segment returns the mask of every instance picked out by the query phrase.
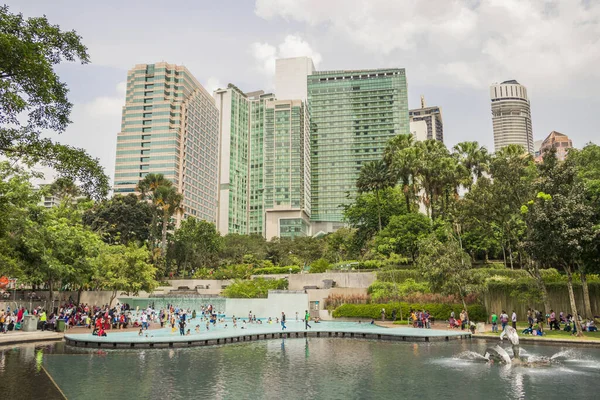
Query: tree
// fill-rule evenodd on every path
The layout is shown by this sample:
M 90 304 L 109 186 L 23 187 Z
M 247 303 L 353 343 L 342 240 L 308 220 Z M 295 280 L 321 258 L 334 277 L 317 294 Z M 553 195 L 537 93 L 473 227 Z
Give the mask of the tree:
M 541 263 L 552 265 L 561 265 L 567 276 L 567 284 L 572 312 L 577 328 L 578 335 L 582 335 L 581 325 L 578 318 L 578 312 L 573 290 L 572 278 L 574 273 L 582 262 L 586 249 L 593 245 L 596 234 L 592 219 L 594 214 L 593 210 L 585 200 L 585 194 L 583 186 L 575 181 L 576 172 L 572 162 L 568 160 L 562 163 L 557 161 L 555 150 L 545 154 L 543 164 L 540 168 L 540 179 L 536 187 L 540 192 L 522 208 L 527 226 L 527 237 L 525 243 L 527 250 L 535 260 Z
M 155 219 L 152 222 L 153 227 L 159 219 L 161 222 L 161 231 L 160 250 L 161 256 L 164 256 L 167 248 L 167 234 L 169 223 L 172 217 L 181 210 L 182 206 L 183 196 L 177 190 L 170 181 L 161 174 L 154 174 L 152 173 L 145 176 L 137 185 L 137 190 L 140 194 L 140 198 L 149 200 L 155 205 L 158 212 Z
M 433 221 L 439 216 L 444 216 L 447 212 L 453 199 L 458 196 L 458 188 L 460 175 L 460 171 L 457 159 L 451 155 L 446 147 L 442 142 L 435 140 L 426 140 L 415 143 L 416 159 L 416 165 L 415 176 L 419 185 L 423 192 L 423 202 L 427 209 L 428 214 Z
M 508 145 L 493 155 L 489 168 L 492 179 L 487 179 L 485 176 L 478 180 L 464 197 L 464 203 L 458 208 L 462 211 L 461 220 L 468 227 L 482 227 L 489 237 L 495 237 L 501 245 L 505 264 L 514 267 L 513 250 L 524 234 L 524 225 L 521 207 L 533 196 L 534 190 L 533 183 L 537 175 L 536 167 L 531 156 L 525 152 L 522 146 L 514 145 Z
M 55 180 L 49 187 L 50 193 L 61 201 L 71 201 L 81 194 L 81 191 L 77 185 L 74 181 L 66 177 L 62 177 Z
M 448 234 L 445 242 L 440 241 L 436 235 L 431 235 L 419 242 L 419 255 L 417 259 L 417 268 L 425 278 L 429 281 L 432 291 L 450 295 L 458 295 L 462 302 L 465 311 L 467 310 L 465 298 L 469 293 L 474 292 L 476 283 L 473 274 L 471 274 L 471 261 L 469 255 L 462 250 L 458 241 L 452 235 Z
M 387 255 L 394 253 L 410 257 L 414 263 L 418 254 L 418 245 L 419 241 L 431 234 L 433 226 L 431 220 L 425 215 L 418 213 L 410 213 L 402 215 L 394 216 L 390 219 L 389 224 L 379 233 L 374 237 L 375 250 L 380 253 Z
M 155 279 L 156 269 L 152 264 L 148 263 L 150 254 L 144 246 L 139 248 L 132 244 L 128 246 L 103 244 L 97 257 L 93 260 L 95 269 L 95 273 L 92 281 L 97 288 L 111 290 L 112 292 L 109 304 L 113 304 L 112 303 L 120 291 L 130 295 L 137 295 L 141 291 L 152 292 L 158 284 Z
M 172 217 L 182 209 L 183 195 L 177 192 L 177 188 L 170 186 L 162 186 L 157 189 L 155 196 L 155 203 L 162 213 L 161 244 L 161 255 L 164 255 L 167 245 L 167 230 Z
M 324 252 L 327 259 L 332 262 L 339 262 L 343 260 L 350 260 L 355 259 L 359 256 L 360 250 L 357 246 L 356 239 L 356 230 L 352 228 L 341 228 L 336 231 L 327 235 L 325 238 L 325 248 Z
M 77 214 L 71 212 L 65 205 L 39 214 L 29 222 L 29 226 L 23 237 L 23 245 L 21 249 L 24 259 L 28 261 L 25 273 L 38 279 L 37 283 L 47 282 L 49 289 L 50 298 L 53 302 L 54 288 L 59 287 L 71 286 L 80 292 L 90 281 L 93 271 L 91 260 L 96 257 L 102 240 L 94 233 L 86 229 L 77 219 Z
M 135 194 L 130 194 L 126 196 L 117 195 L 110 199 L 97 203 L 83 214 L 83 223 L 102 236 L 104 241 L 110 244 L 122 244 L 127 245 L 131 242 L 142 244 L 149 240 L 152 227 L 152 220 L 154 211 L 151 204 L 145 201 L 140 201 Z
M 18 277 L 24 280 L 23 269 L 23 261 L 19 249 L 22 243 L 22 239 L 30 226 L 30 218 L 31 210 L 38 208 L 37 204 L 40 200 L 40 193 L 35 191 L 30 181 L 31 175 L 17 166 L 12 166 L 7 161 L 0 162 L 0 274 Z
M 412 211 L 416 202 L 418 190 L 416 181 L 417 159 L 417 154 L 414 147 L 414 136 L 411 134 L 402 134 L 394 137 L 390 140 L 384 151 L 384 155 L 383 159 L 385 163 L 390 169 L 393 176 L 394 180 L 400 182 L 405 198 L 407 211 Z
M 79 61 L 83 64 L 89 63 L 89 59 L 86 48 L 81 42 L 81 38 L 74 31 L 64 32 L 56 25 L 51 25 L 45 17 L 24 19 L 21 14 L 11 14 L 7 5 L 0 7 L 0 62 L 0 146 L 0 155 L 29 164 L 39 163 L 53 168 L 62 177 L 81 182 L 82 190 L 93 198 L 104 198 L 108 192 L 109 181 L 97 159 L 93 159 L 83 150 L 59 144 L 41 136 L 43 130 L 51 130 L 62 134 L 70 122 L 69 117 L 72 107 L 67 98 L 68 89 L 52 68 L 64 60 L 69 61 Z M 26 122 L 22 120 L 26 114 Z
M 379 215 L 381 215 L 383 229 L 388 223 L 390 218 L 394 215 L 400 215 L 406 213 L 406 206 L 404 200 L 404 195 L 400 188 L 395 187 L 385 189 L 381 194 L 379 205 L 373 193 L 367 193 L 358 195 L 353 203 L 344 206 L 344 219 L 351 227 L 356 229 L 355 238 L 356 247 L 359 252 L 363 251 L 366 244 L 378 231 L 379 223 Z
M 461 142 L 454 146 L 453 150 L 458 159 L 458 161 L 463 170 L 463 175 L 460 183 L 467 189 L 470 190 L 473 184 L 482 177 L 484 173 L 488 171 L 489 161 L 490 157 L 489 157 L 487 149 L 479 146 L 478 142 Z
M 219 253 L 222 249 L 223 240 L 217 232 L 214 224 L 191 217 L 186 218 L 188 219 L 183 220 L 179 229 L 175 231 L 173 247 L 174 259 L 185 276 L 186 269 L 201 268 L 215 268 L 218 264 L 218 257 Z
M 245 235 L 234 233 L 229 233 L 223 237 L 223 245 L 219 255 L 219 258 L 226 264 L 239 264 L 245 262 L 250 256 L 255 260 L 265 260 L 267 243 L 263 236 L 257 234 Z
M 381 160 L 365 163 L 362 167 L 356 184 L 359 194 L 366 193 L 374 193 L 377 202 L 378 224 L 378 230 L 381 231 L 382 227 L 381 209 L 380 192 L 394 185 L 393 179 L 387 165 Z

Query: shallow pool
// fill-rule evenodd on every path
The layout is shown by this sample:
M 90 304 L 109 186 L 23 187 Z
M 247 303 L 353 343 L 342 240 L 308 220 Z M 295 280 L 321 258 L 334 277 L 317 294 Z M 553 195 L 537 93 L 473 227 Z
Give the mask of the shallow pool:
M 475 340 L 423 343 L 411 343 L 355 339 L 327 338 L 296 339 L 282 339 L 192 348 L 133 350 L 88 350 L 66 347 L 62 343 L 27 352 L 18 348 L 1 350 L 0 386 L 27 387 L 27 398 L 37 397 L 36 388 L 41 388 L 44 398 L 59 398 L 59 392 L 48 394 L 50 379 L 42 374 L 36 377 L 29 374 L 32 370 L 47 371 L 68 399 L 126 398 L 163 399 L 209 398 L 214 399 L 350 399 L 443 398 L 535 399 L 596 398 L 600 371 L 600 348 L 570 348 L 541 345 L 522 345 L 522 354 L 526 357 L 551 359 L 551 364 L 543 367 L 508 366 L 486 363 L 481 357 L 490 342 Z M 9 388 L 6 393 L 20 393 Z

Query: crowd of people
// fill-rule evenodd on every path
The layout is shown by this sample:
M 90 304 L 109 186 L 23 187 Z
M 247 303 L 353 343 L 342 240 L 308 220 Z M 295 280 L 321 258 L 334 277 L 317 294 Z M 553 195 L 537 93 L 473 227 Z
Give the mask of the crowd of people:
M 526 315 L 528 326 L 522 330 L 522 334 L 528 334 L 538 336 L 544 335 L 544 331 L 547 327 L 550 330 L 561 330 L 575 334 L 576 332 L 576 326 L 574 316 L 570 314 L 566 314 L 562 311 L 558 313 L 551 309 L 550 312 L 545 314 L 540 310 L 528 308 Z M 510 321 L 515 330 L 517 327 L 517 313 L 513 310 L 510 317 L 503 309 L 499 317 L 494 311 L 490 316 L 490 321 L 492 325 L 492 332 L 498 332 L 498 323 L 500 323 L 503 332 Z M 578 318 L 583 330 L 589 332 L 596 332 L 597 328 L 593 318 L 584 319 L 578 314 Z

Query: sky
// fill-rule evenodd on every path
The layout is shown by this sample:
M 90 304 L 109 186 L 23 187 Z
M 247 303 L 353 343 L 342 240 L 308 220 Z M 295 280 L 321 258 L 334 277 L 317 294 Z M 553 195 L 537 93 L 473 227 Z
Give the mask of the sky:
M 91 64 L 64 63 L 56 70 L 70 89 L 69 98 L 74 105 L 71 124 L 65 132 L 55 137 L 61 142 L 84 148 L 101 162 L 109 176 L 113 176 L 117 133 L 120 129 L 121 112 L 125 99 L 126 72 L 136 64 L 164 61 L 185 65 L 209 91 L 233 83 L 244 91 L 273 90 L 275 59 L 281 57 L 311 56 L 318 70 L 359 69 L 397 67 L 406 69 L 410 108 L 418 108 L 422 94 L 428 105 L 442 107 L 445 143 L 450 147 L 461 141 L 476 141 L 493 151 L 493 139 L 489 93 L 490 83 L 515 79 L 528 88 L 531 103 L 534 140 L 544 139 L 553 129 L 569 135 L 577 148 L 591 141 L 600 143 L 596 110 L 600 108 L 600 9 L 600 0 L 218 0 L 180 0 L 173 3 L 161 0 L 93 1 L 71 0 L 5 0 L 12 12 L 21 12 L 27 17 L 45 14 L 51 23 L 60 25 L 62 30 L 76 30 L 89 50 Z

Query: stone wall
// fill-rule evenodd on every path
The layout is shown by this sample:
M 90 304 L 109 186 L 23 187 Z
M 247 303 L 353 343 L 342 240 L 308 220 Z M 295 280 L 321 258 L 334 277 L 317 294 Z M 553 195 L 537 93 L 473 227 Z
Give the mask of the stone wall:
M 277 317 L 281 317 L 281 312 L 285 312 L 287 319 L 294 320 L 296 311 L 301 318 L 308 307 L 308 295 L 305 293 L 287 293 L 269 292 L 268 298 L 264 299 L 234 299 L 230 298 L 226 299 L 226 310 L 228 317 L 233 315 L 246 319 L 250 311 L 259 318 Z

